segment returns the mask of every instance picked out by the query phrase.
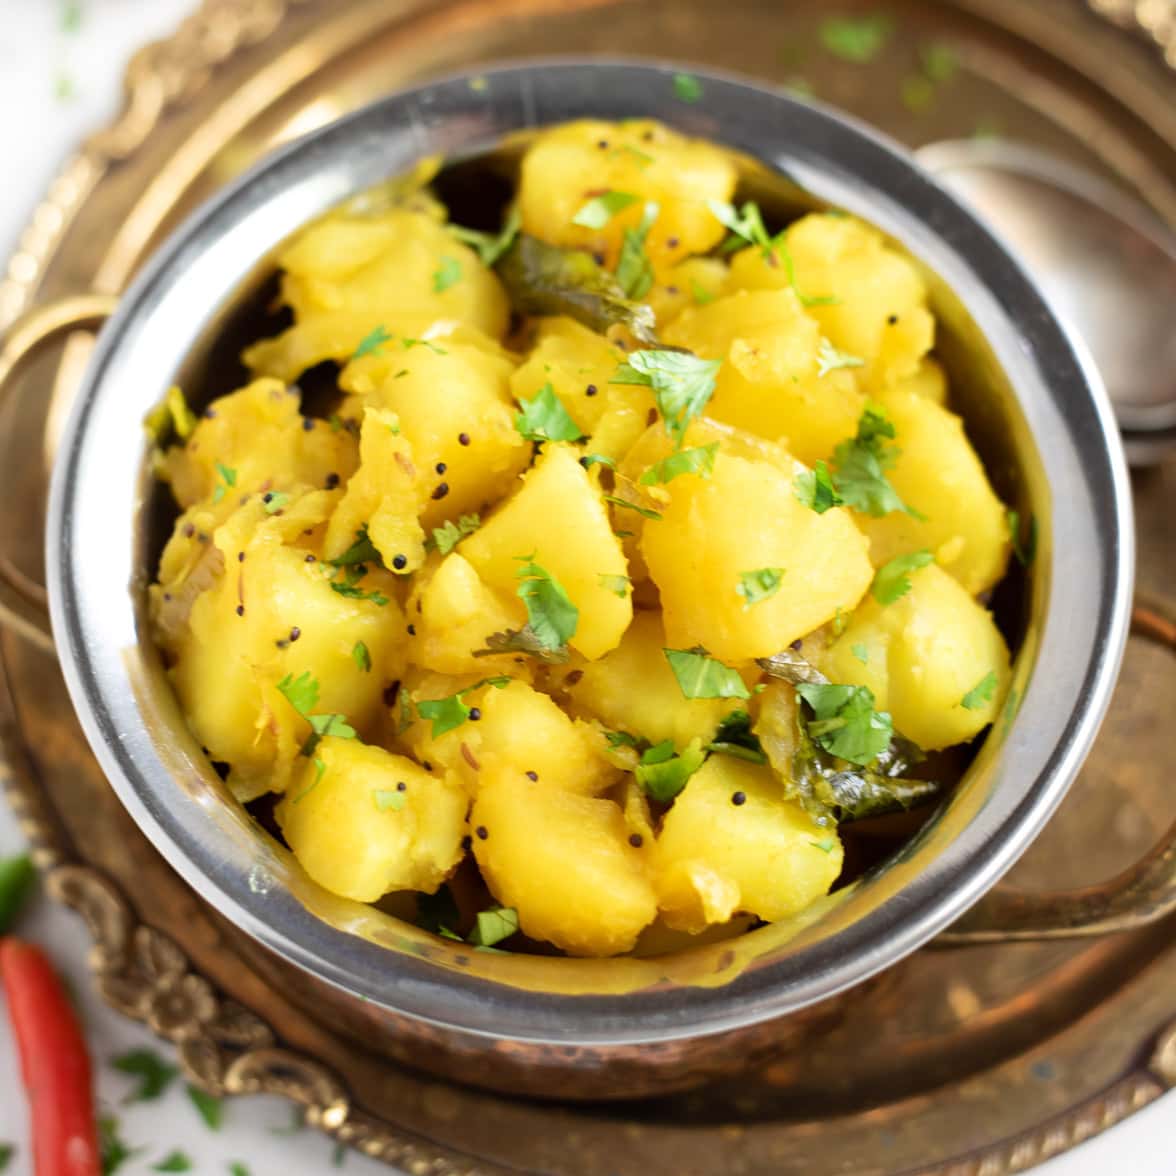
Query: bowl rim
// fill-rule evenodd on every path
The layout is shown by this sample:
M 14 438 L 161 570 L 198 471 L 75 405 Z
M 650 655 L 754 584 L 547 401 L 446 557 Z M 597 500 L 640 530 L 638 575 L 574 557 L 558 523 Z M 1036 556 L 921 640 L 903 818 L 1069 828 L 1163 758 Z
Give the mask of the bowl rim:
M 685 64 L 631 59 L 560 57 L 467 70 L 389 95 L 277 149 L 195 211 L 167 239 L 132 283 L 98 341 L 64 432 L 52 478 L 46 528 L 47 577 L 54 634 L 67 684 L 88 741 L 126 809 L 164 857 L 212 906 L 263 945 L 318 979 L 396 1014 L 470 1036 L 604 1047 L 705 1036 L 783 1015 L 860 983 L 924 943 L 970 907 L 1020 856 L 1065 794 L 1101 724 L 1126 643 L 1134 559 L 1127 471 L 1106 392 L 1085 349 L 1059 323 L 1028 276 L 985 227 L 896 144 L 848 115 L 736 75 Z M 111 407 L 119 384 L 147 404 L 157 401 L 201 326 L 183 286 L 211 285 L 214 306 L 229 301 L 236 284 L 221 280 L 227 268 L 238 280 L 301 223 L 425 153 L 485 147 L 506 131 L 582 117 L 618 117 L 653 117 L 758 157 L 815 193 L 879 224 L 925 261 L 928 253 L 994 349 L 1026 414 L 1054 502 L 1035 586 L 1050 598 L 1020 709 L 1007 725 L 999 758 L 990 738 L 981 754 L 999 783 L 955 838 L 937 849 L 933 862 L 849 926 L 811 942 L 802 934 L 782 958 L 714 987 L 684 986 L 601 996 L 539 993 L 473 977 L 371 942 L 318 919 L 292 893 L 269 884 L 245 842 L 227 841 L 210 826 L 209 799 L 188 789 L 144 723 L 135 698 L 139 590 L 132 508 L 108 527 L 123 560 L 112 559 L 94 525 L 113 504 L 140 504 L 141 438 L 119 439 L 116 426 L 138 426 L 131 406 Z M 699 79 L 706 101 L 667 109 L 674 75 L 685 71 Z M 184 342 L 163 362 L 143 333 L 152 320 Z M 1019 785 L 1008 761 L 1016 754 L 1033 770 Z M 109 456 L 134 449 L 133 472 Z M 126 379 L 139 366 L 149 387 Z

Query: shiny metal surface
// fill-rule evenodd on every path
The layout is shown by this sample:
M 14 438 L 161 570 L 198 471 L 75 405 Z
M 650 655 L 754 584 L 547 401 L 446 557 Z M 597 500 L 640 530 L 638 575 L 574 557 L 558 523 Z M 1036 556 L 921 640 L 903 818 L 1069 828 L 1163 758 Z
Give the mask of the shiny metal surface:
M 1125 638 L 1133 551 L 1124 469 L 1108 404 L 1089 361 L 1072 346 L 1025 275 L 981 225 L 885 140 L 827 110 L 725 78 L 705 76 L 706 101 L 695 108 L 673 101 L 668 68 L 586 63 L 497 69 L 476 92 L 461 77 L 394 96 L 309 136 L 263 163 L 188 221 L 137 279 L 102 337 L 68 426 L 54 479 L 47 535 L 50 589 L 58 651 L 89 740 L 128 810 L 174 867 L 228 919 L 315 978 L 361 996 L 373 1008 L 446 1031 L 472 1049 L 478 1041 L 549 1043 L 596 1049 L 692 1039 L 780 1016 L 858 983 L 917 947 L 978 899 L 1018 857 L 1058 803 L 1087 751 L 1108 700 Z M 484 956 L 472 959 L 370 908 L 331 899 L 301 877 L 287 856 L 232 807 L 183 725 L 154 653 L 141 642 L 145 475 L 138 423 L 236 296 L 253 283 L 280 240 L 314 214 L 426 153 L 477 150 L 511 130 L 590 112 L 609 118 L 644 113 L 743 150 L 792 178 L 817 201 L 841 205 L 879 224 L 927 267 L 944 330 L 944 355 L 960 381 L 960 403 L 989 459 L 997 458 L 1002 493 L 1039 520 L 1041 540 L 1016 675 L 1021 707 L 987 742 L 949 807 L 889 866 L 831 898 L 817 922 L 767 927 L 739 940 L 717 984 L 718 952 L 702 949 L 656 961 L 593 962 Z
M 918 160 L 976 209 L 1011 247 L 1040 285 L 1056 311 L 1072 324 L 1089 348 L 1106 384 L 1131 460 L 1150 461 L 1176 441 L 1176 236 L 1153 215 L 1102 179 L 1038 150 L 1009 142 L 986 139 L 932 143 L 916 152 Z

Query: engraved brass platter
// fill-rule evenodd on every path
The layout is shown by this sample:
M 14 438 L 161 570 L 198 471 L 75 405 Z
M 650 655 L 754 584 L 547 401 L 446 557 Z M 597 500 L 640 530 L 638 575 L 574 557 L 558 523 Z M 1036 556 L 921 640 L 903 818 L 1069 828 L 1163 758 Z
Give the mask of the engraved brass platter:
M 305 1108 L 308 1121 L 419 1176 L 508 1173 L 819 1176 L 832 1172 L 972 1176 L 1018 1172 L 1119 1120 L 1176 1084 L 1176 921 L 1095 939 L 924 949 L 887 974 L 815 1050 L 738 1081 L 638 1105 L 539 1105 L 445 1085 L 369 1056 L 285 999 L 291 979 L 272 963 L 263 980 L 238 932 L 207 909 L 163 863 L 118 804 L 88 752 L 51 656 L 13 631 L 0 637 L 0 773 L 55 895 L 84 914 L 94 938 L 94 980 L 106 1000 L 177 1044 L 190 1078 L 215 1093 L 286 1092 Z M 1176 4 L 1064 0 L 891 0 L 894 34 L 872 62 L 851 64 L 821 48 L 818 26 L 827 16 L 869 11 L 864 4 L 681 0 L 209 0 L 171 39 L 144 48 L 129 65 L 125 112 L 70 160 L 38 209 L 0 285 L 0 330 L 29 304 L 84 292 L 115 293 L 184 214 L 273 145 L 414 79 L 484 61 L 546 53 L 637 53 L 728 68 L 798 87 L 870 120 L 908 144 L 994 132 L 1038 145 L 1117 181 L 1171 223 L 1176 216 Z M 1169 527 L 1176 496 L 1176 459 L 1135 479 L 1141 592 L 1157 604 L 1145 617 L 1153 642 L 1132 638 L 1113 708 L 1085 769 L 1057 816 L 1006 882 L 1020 891 L 1099 883 L 1139 858 L 1173 820 L 1168 765 L 1176 688 L 1169 652 L 1175 560 Z M 79 331 L 59 350 L 30 361 L 0 422 L 0 483 L 10 508 L 0 518 L 0 574 L 25 586 L 39 582 L 46 454 L 91 342 Z M 951 46 L 956 65 L 946 78 L 914 84 L 930 44 Z

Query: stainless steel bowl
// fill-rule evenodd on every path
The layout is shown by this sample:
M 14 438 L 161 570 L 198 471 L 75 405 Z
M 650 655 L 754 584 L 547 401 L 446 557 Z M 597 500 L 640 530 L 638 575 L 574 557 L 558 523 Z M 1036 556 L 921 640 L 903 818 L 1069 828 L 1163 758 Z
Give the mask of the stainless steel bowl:
M 566 60 L 488 70 L 475 87 L 465 75 L 394 95 L 283 148 L 191 217 L 157 253 L 103 331 L 63 439 L 53 478 L 47 533 L 48 575 L 54 635 L 72 696 L 90 742 L 125 806 L 166 859 L 214 908 L 259 944 L 257 967 L 285 975 L 290 990 L 373 1046 L 469 1081 L 533 1093 L 600 1097 L 684 1086 L 787 1043 L 820 1018 L 797 1010 L 836 1007 L 833 997 L 892 965 L 952 923 L 988 891 L 1033 840 L 1076 774 L 1104 714 L 1123 650 L 1131 596 L 1133 541 L 1125 466 L 1107 398 L 1088 359 L 1057 323 L 1034 285 L 981 224 L 895 145 L 835 111 L 726 76 L 702 74 L 703 100 L 690 104 L 675 98 L 671 66 Z M 601 961 L 490 955 L 441 941 L 372 908 L 326 895 L 233 803 L 185 726 L 148 632 L 145 613 L 152 490 L 140 420 L 170 384 L 206 367 L 211 342 L 244 296 L 272 271 L 272 253 L 291 232 L 334 204 L 431 153 L 468 154 L 522 129 L 587 115 L 611 118 L 650 116 L 744 152 L 773 170 L 798 208 L 834 204 L 870 220 L 906 248 L 928 275 L 956 401 L 1003 497 L 1038 521 L 1038 555 L 1023 584 L 1012 705 L 988 736 L 951 800 L 896 857 L 794 921 L 762 928 L 737 940 L 654 959 Z

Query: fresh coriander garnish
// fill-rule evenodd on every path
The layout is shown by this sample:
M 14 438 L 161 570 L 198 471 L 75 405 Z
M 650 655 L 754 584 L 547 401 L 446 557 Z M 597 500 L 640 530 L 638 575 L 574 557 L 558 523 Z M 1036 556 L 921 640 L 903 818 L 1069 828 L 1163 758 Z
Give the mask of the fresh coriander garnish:
M 924 516 L 904 503 L 886 476 L 886 472 L 893 467 L 902 450 L 890 442 L 896 435 L 894 426 L 883 408 L 868 404 L 859 421 L 855 437 L 838 444 L 833 455 L 833 484 L 842 501 L 853 509 L 878 517 L 894 511 L 903 511 L 921 520 Z
M 16 1153 L 15 1145 L 5 1142 L 0 1142 L 0 1172 L 6 1171 L 13 1157 Z
M 895 557 L 878 569 L 871 586 L 872 595 L 880 604 L 887 605 L 894 603 L 909 592 L 912 586 L 909 573 L 924 567 L 933 562 L 934 557 L 929 550 L 925 549 Z
M 639 197 L 631 193 L 613 190 L 607 190 L 593 196 L 584 203 L 572 217 L 572 224 L 596 230 L 602 230 L 616 214 L 638 201 Z
M 517 594 L 523 600 L 528 612 L 528 626 L 543 647 L 554 650 L 564 648 L 575 633 L 580 613 L 562 586 L 552 574 L 535 562 L 533 552 L 530 556 L 514 557 L 523 564 L 516 574 L 520 581 Z
M 377 324 L 368 334 L 363 337 L 352 356 L 352 359 L 359 359 L 369 355 L 378 355 L 382 353 L 383 345 L 390 341 L 393 337 L 382 324 Z
M 478 682 L 444 698 L 420 701 L 414 703 L 418 715 L 421 719 L 432 723 L 431 738 L 436 739 L 463 724 L 470 718 L 471 708 L 465 705 L 462 696 L 488 685 L 500 690 L 510 684 L 511 678 L 503 676 L 484 678 Z
M 869 649 L 864 643 L 856 643 L 851 646 L 851 654 L 863 665 L 868 665 L 869 661 Z
M 211 500 L 215 504 L 223 500 L 228 488 L 235 487 L 237 480 L 237 470 L 226 466 L 219 461 L 214 463 L 216 471 L 220 480 L 215 487 Z
M 479 912 L 476 917 L 475 925 L 470 934 L 468 941 L 476 946 L 489 947 L 506 939 L 519 931 L 519 917 L 516 909 L 509 907 L 496 907 Z
M 229 1172 L 230 1176 L 250 1176 L 250 1172 L 247 1165 L 240 1161 L 234 1161 L 229 1164 Z
M 624 575 L 599 573 L 598 578 L 599 585 L 622 599 L 627 597 L 631 589 L 631 582 L 628 576 Z
M 1006 522 L 1008 527 L 1013 553 L 1018 562 L 1027 568 L 1034 562 L 1037 544 L 1037 529 L 1036 520 L 1033 516 L 1029 517 L 1027 537 L 1023 544 L 1020 536 L 1022 531 L 1020 513 L 1014 509 L 1008 509 L 1006 513 Z
M 101 1116 L 98 1121 L 99 1150 L 103 1176 L 110 1176 L 119 1170 L 126 1161 L 139 1153 L 143 1149 L 128 1147 L 119 1135 L 119 1120 L 113 1116 Z
M 620 364 L 611 378 L 613 383 L 649 386 L 668 433 L 680 447 L 688 424 L 702 412 L 714 392 L 716 377 L 721 365 L 721 360 L 705 360 L 686 352 L 648 349 L 631 352 L 626 362 Z
M 625 228 L 616 271 L 616 279 L 628 299 L 639 300 L 644 298 L 653 283 L 653 272 L 652 265 L 645 251 L 646 240 L 660 210 L 656 202 L 647 202 L 644 207 L 642 218 L 636 228 Z
M 372 793 L 373 802 L 376 809 L 381 812 L 388 811 L 401 811 L 407 803 L 407 790 L 403 789 L 393 788 L 391 789 L 374 789 Z
M 819 28 L 819 37 L 826 50 L 842 60 L 856 64 L 865 64 L 873 60 L 882 50 L 890 38 L 894 28 L 894 19 L 880 13 L 856 18 L 831 18 L 822 22 Z
M 834 507 L 842 505 L 843 501 L 835 488 L 832 477 L 824 460 L 818 460 L 813 470 L 798 473 L 793 481 L 794 492 L 796 499 L 819 515 Z
M 864 766 L 870 763 L 889 747 L 893 734 L 893 725 L 889 713 L 874 711 L 874 695 L 867 687 L 832 684 L 802 684 L 795 686 L 796 691 L 811 707 L 815 717 L 806 724 L 809 735 L 828 752 L 852 763 Z
M 865 361 L 860 358 L 838 350 L 827 338 L 821 337 L 818 347 L 817 357 L 818 361 L 818 376 L 823 377 L 833 370 L 863 367 Z
M 632 157 L 640 168 L 645 169 L 654 162 L 654 157 L 629 144 L 621 144 L 609 151 L 610 158 L 625 155 Z
M 312 757 L 320 739 L 328 736 L 346 739 L 357 738 L 357 731 L 347 723 L 345 716 L 335 713 L 314 713 L 313 709 L 319 698 L 319 683 L 307 670 L 296 678 L 288 672 L 277 685 L 277 689 L 293 707 L 311 726 L 312 732 L 301 749 L 301 755 Z
M 111 1064 L 115 1070 L 137 1079 L 138 1085 L 123 1101 L 129 1103 L 153 1101 L 161 1097 L 179 1073 L 178 1069 L 164 1060 L 158 1053 L 149 1049 L 136 1049 L 123 1054 L 113 1060 Z
M 262 502 L 266 513 L 272 515 L 283 509 L 289 503 L 289 495 L 282 492 L 272 491 L 262 495 Z
M 765 567 L 739 573 L 739 581 L 735 589 L 738 595 L 744 599 L 743 611 L 747 611 L 755 604 L 771 597 L 779 591 L 785 571 L 783 567 Z
M 989 671 L 978 683 L 963 696 L 960 705 L 967 710 L 979 710 L 992 699 L 998 683 L 997 674 L 993 671 Z
M 716 296 L 700 284 L 697 280 L 692 278 L 690 281 L 690 286 L 691 294 L 695 304 L 700 306 L 709 304 L 715 300 Z
M 213 1130 L 219 1130 L 223 1120 L 223 1106 L 221 1100 L 188 1083 L 186 1090 L 190 1100 L 208 1127 Z
M 666 740 L 645 750 L 634 770 L 636 780 L 650 797 L 661 803 L 669 803 L 682 791 L 691 775 L 701 767 L 707 755 L 695 739 L 679 755 L 672 740 Z
M 366 523 L 355 532 L 355 539 L 351 545 L 336 558 L 322 561 L 335 568 L 348 567 L 364 564 L 374 564 L 382 567 L 382 559 L 369 534 Z
M 367 600 L 380 607 L 384 607 L 390 602 L 388 597 L 378 590 L 365 590 L 357 586 L 368 571 L 363 564 L 345 568 L 343 582 L 333 578 L 329 583 L 330 588 L 339 595 L 352 599 Z
M 679 100 L 689 104 L 697 103 L 703 97 L 703 88 L 701 82 L 694 75 L 684 72 L 675 72 L 672 79 L 672 85 L 674 96 Z
M 165 1157 L 152 1166 L 151 1171 L 161 1173 L 183 1173 L 190 1172 L 193 1166 L 190 1157 L 184 1152 L 177 1150 L 173 1150 Z
M 460 540 L 476 531 L 481 525 L 480 515 L 475 514 L 461 515 L 456 523 L 451 520 L 444 523 L 442 527 L 433 529 L 432 534 L 432 544 L 441 555 L 449 554 L 455 547 Z
M 615 469 L 617 464 L 615 459 L 599 454 L 592 453 L 583 455 L 580 459 L 580 463 L 585 469 L 595 464 L 599 464 L 607 467 L 611 469 Z
M 664 517 L 659 511 L 622 498 L 617 495 L 602 495 L 603 500 L 618 507 L 631 510 L 643 517 L 652 520 L 659 520 Z
M 831 853 L 835 847 L 835 842 L 833 838 L 827 838 L 820 841 L 809 841 L 810 845 L 826 854 Z
M 353 660 L 360 670 L 366 672 L 370 672 L 372 668 L 372 662 L 370 652 L 365 642 L 361 641 L 356 641 L 352 648 L 351 655 Z
M 410 350 L 415 347 L 420 346 L 439 356 L 444 356 L 449 355 L 447 351 L 429 340 L 421 338 L 412 338 L 406 337 L 401 340 L 404 350 Z
M 665 648 L 663 652 L 674 674 L 684 697 L 688 699 L 731 697 L 745 699 L 751 696 L 738 672 L 699 649 L 677 650 Z
M 447 226 L 449 232 L 458 240 L 476 250 L 482 263 L 488 267 L 492 267 L 514 242 L 521 226 L 521 216 L 517 206 L 511 206 L 500 233 L 492 234 L 452 224 Z
M 304 716 L 312 711 L 319 699 L 319 683 L 309 671 L 305 671 L 295 678 L 289 673 L 278 683 L 278 690 L 298 713 Z
M 567 411 L 549 381 L 531 398 L 522 402 L 522 409 L 515 417 L 515 429 L 526 439 L 532 441 L 576 441 L 585 435 Z
M 849 617 L 845 615 L 841 607 L 837 606 L 835 610 L 835 615 L 831 623 L 832 632 L 834 637 L 838 637 L 843 633 L 849 622 Z
M 655 463 L 645 470 L 638 480 L 641 485 L 665 484 L 682 474 L 696 474 L 707 479 L 710 475 L 719 446 L 718 441 L 699 447 L 680 450 Z
M 628 732 L 621 730 L 615 731 L 604 731 L 609 748 L 628 747 L 640 750 L 648 746 L 647 741 Z
M 751 716 L 746 710 L 740 709 L 731 712 L 723 719 L 716 730 L 713 740 L 706 745 L 706 750 L 742 759 L 752 763 L 763 764 L 768 762 L 759 739 L 751 732 Z
M 440 265 L 433 274 L 433 292 L 442 293 L 461 280 L 462 272 L 461 264 L 457 259 L 446 256 L 441 259 Z

